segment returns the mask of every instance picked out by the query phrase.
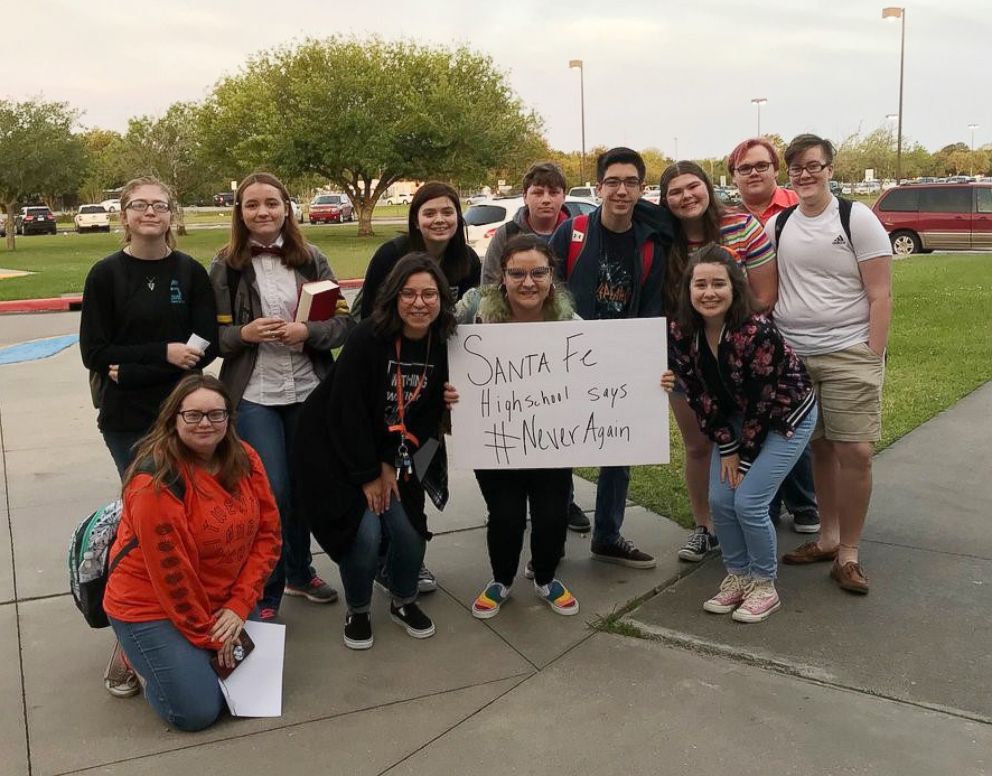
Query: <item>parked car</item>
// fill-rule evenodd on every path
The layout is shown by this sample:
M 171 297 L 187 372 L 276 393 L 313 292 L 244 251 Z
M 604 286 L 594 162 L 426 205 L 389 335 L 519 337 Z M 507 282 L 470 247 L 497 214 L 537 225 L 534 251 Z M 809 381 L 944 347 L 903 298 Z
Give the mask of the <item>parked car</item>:
M 740 191 L 735 187 L 714 185 L 714 192 L 718 199 L 726 205 L 733 206 L 741 205 Z
M 15 218 L 15 232 L 20 235 L 37 234 L 56 234 L 57 230 L 56 223 L 56 218 L 47 206 L 32 206 L 22 208 L 20 213 Z
M 226 192 L 221 192 L 214 195 L 213 200 L 214 205 L 218 207 L 233 207 L 235 200 L 235 192 L 231 191 Z
M 80 206 L 74 218 L 75 232 L 80 233 L 87 231 L 100 231 L 109 232 L 111 228 L 110 221 L 110 214 L 102 205 L 96 204 L 88 204 Z
M 115 213 L 120 212 L 120 198 L 112 199 L 105 200 L 99 203 L 109 213 Z
M 579 187 L 573 187 L 568 191 L 567 196 L 570 198 L 584 199 L 597 204 L 601 201 L 600 200 L 596 193 L 595 187 L 589 186 L 583 186 Z
M 381 202 L 386 205 L 409 205 L 412 201 L 412 194 L 396 194 L 387 196 L 381 199 Z
M 894 254 L 905 255 L 922 252 L 927 253 L 935 249 L 962 250 L 992 250 L 992 184 L 969 183 L 965 184 L 917 184 L 892 188 L 883 192 L 871 208 L 889 233 Z
M 497 229 L 512 219 L 520 208 L 525 205 L 522 197 L 488 199 L 467 208 L 464 214 L 466 225 L 466 241 L 480 257 L 484 256 Z M 592 212 L 597 206 L 587 200 L 567 196 L 563 206 L 571 217 Z
M 325 194 L 315 196 L 312 200 L 309 207 L 309 221 L 311 225 L 319 223 L 341 223 L 354 220 L 355 216 L 353 207 L 347 196 L 340 194 Z
M 304 223 L 305 220 L 303 208 L 296 197 L 291 197 L 290 201 L 294 219 L 300 224 Z

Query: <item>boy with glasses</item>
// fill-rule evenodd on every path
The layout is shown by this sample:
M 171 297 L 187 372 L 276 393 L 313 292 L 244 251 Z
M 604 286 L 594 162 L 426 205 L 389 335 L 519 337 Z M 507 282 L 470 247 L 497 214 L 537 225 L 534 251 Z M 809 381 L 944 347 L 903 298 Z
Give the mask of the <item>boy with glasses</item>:
M 570 219 L 561 224 L 552 236 L 550 246 L 559 260 L 557 271 L 573 296 L 577 315 L 586 320 L 655 317 L 662 316 L 662 293 L 668 246 L 672 243 L 673 230 L 666 210 L 640 199 L 644 184 L 645 164 L 640 155 L 631 149 L 618 147 L 601 154 L 597 160 L 597 193 L 603 203 L 588 216 Z M 651 568 L 656 565 L 654 557 L 640 550 L 620 534 L 629 482 L 629 467 L 601 467 L 598 480 L 595 515 L 591 552 L 595 559 L 636 568 Z M 581 243 L 573 263 L 567 260 L 575 242 Z
M 797 208 L 781 212 L 770 220 L 765 230 L 776 243 L 780 287 L 773 316 L 781 333 L 803 361 L 813 381 L 821 412 L 812 438 L 813 466 L 822 529 L 819 540 L 806 543 L 782 557 L 787 565 L 832 561 L 831 577 L 846 591 L 866 595 L 870 585 L 859 561 L 859 546 L 870 499 L 873 444 L 881 436 L 881 399 L 885 352 L 891 317 L 891 247 L 887 233 L 869 208 L 858 202 L 851 203 L 849 224 L 845 224 L 839 201 L 829 191 L 834 150 L 830 141 L 807 133 L 794 138 L 785 153 L 788 174 L 800 201 Z

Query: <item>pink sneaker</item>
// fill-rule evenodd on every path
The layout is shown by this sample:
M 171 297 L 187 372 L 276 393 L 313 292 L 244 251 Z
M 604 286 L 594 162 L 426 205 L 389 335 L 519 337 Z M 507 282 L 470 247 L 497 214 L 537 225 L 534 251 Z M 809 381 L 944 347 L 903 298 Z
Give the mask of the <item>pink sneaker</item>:
M 753 580 L 748 587 L 744 600 L 738 608 L 732 614 L 733 619 L 740 622 L 751 623 L 761 622 L 766 619 L 774 612 L 780 608 L 780 600 L 772 580 Z
M 750 581 L 748 577 L 732 574 L 728 574 L 721 584 L 719 592 L 703 604 L 703 609 L 708 612 L 718 614 L 726 614 L 735 610 L 744 600 L 747 588 Z

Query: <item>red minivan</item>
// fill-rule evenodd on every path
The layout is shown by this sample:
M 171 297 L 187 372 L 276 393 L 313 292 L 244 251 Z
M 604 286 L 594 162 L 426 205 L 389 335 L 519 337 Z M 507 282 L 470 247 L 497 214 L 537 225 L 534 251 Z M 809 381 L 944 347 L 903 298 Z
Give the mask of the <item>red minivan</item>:
M 992 250 L 992 183 L 966 183 L 962 184 L 906 184 L 882 192 L 872 209 L 889 234 L 894 254 L 903 255 L 931 251 L 935 249 L 956 250 Z

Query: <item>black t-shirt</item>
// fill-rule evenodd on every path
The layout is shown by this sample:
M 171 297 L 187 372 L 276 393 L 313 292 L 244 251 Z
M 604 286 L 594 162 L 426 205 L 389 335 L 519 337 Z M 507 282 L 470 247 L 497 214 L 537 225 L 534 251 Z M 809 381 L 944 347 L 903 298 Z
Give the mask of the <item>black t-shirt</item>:
M 634 272 L 634 262 L 638 256 L 635 235 L 633 227 L 622 233 L 613 232 L 603 226 L 602 254 L 600 258 L 599 276 L 595 292 L 596 319 L 615 319 L 626 318 L 633 294 Z
M 715 396 L 726 417 L 736 414 L 738 410 L 737 404 L 728 389 L 720 374 L 718 361 L 701 333 L 701 342 L 699 352 L 699 359 L 700 367 L 704 381 L 711 394 Z
M 435 394 L 437 351 L 437 347 L 446 348 L 444 344 L 439 345 L 435 342 L 430 342 L 430 350 L 428 350 L 428 337 L 417 340 L 402 339 L 398 364 L 394 351 L 386 366 L 387 371 L 385 405 L 385 419 L 387 427 L 395 425 L 399 422 L 397 395 L 397 365 L 399 369 L 403 388 L 405 418 L 408 428 L 411 424 L 411 417 L 419 415 L 424 401 Z

